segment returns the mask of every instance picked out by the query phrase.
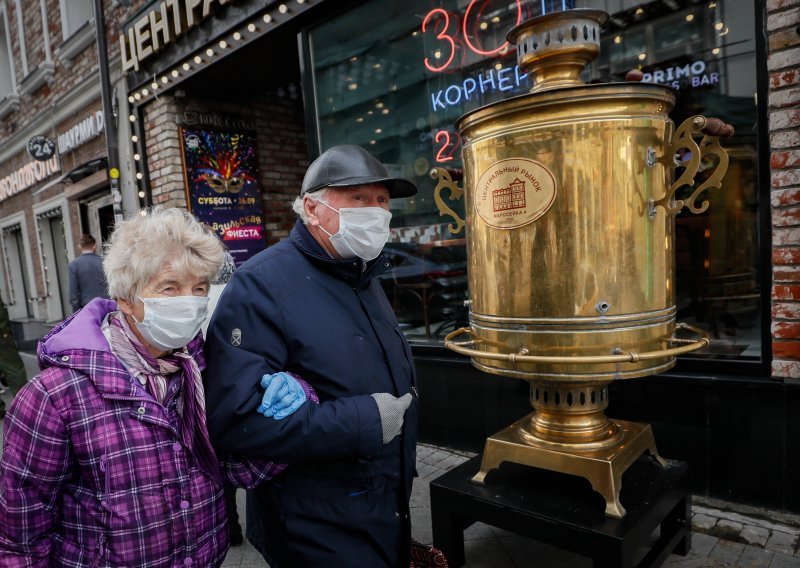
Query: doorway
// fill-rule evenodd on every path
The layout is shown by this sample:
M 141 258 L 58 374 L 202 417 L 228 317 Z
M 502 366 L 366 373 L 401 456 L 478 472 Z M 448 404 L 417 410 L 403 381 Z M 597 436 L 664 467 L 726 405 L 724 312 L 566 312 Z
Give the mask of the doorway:
M 5 296 L 3 300 L 7 305 L 10 319 L 23 320 L 33 318 L 33 310 L 31 289 L 26 260 L 29 256 L 26 252 L 23 228 L 19 222 L 2 229 L 2 250 L 5 262 Z
M 69 299 L 68 266 L 69 261 L 67 249 L 67 243 L 65 235 L 63 218 L 59 216 L 48 218 L 48 223 L 50 238 L 50 245 L 52 248 L 54 259 L 54 264 L 59 297 L 61 304 L 61 316 L 65 317 L 71 312 Z
M 103 246 L 109 239 L 114 227 L 114 214 L 112 197 L 109 189 L 107 188 L 87 199 L 80 202 L 81 225 L 83 233 L 87 233 L 93 236 L 97 242 L 97 251 L 98 255 L 102 256 Z
M 49 323 L 60 321 L 72 313 L 69 297 L 69 277 L 68 266 L 72 255 L 68 249 L 71 245 L 71 235 L 68 233 L 63 214 L 67 209 L 66 200 L 59 204 L 42 204 L 35 212 L 37 230 L 39 237 L 44 284 L 44 297 L 46 309 L 40 315 L 44 316 L 43 320 Z

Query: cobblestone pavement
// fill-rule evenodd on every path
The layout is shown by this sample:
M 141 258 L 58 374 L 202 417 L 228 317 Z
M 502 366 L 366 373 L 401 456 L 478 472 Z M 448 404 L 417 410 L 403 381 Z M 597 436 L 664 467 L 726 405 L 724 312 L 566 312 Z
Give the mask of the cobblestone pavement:
M 695 497 L 692 524 L 693 532 L 691 553 L 685 557 L 672 555 L 663 563 L 664 568 L 800 568 L 800 516 Z M 592 568 L 591 560 L 507 531 L 477 522 L 464 532 L 467 568 Z M 430 481 L 474 456 L 420 443 L 418 447 L 417 466 L 420 477 L 415 481 L 411 502 L 413 535 L 418 541 L 432 543 L 429 489 Z M 223 568 L 264 568 L 268 565 L 251 545 L 246 543 L 230 549 Z M 244 492 L 240 490 L 237 495 L 241 520 L 244 524 Z M 7 391 L 2 397 L 8 404 L 9 398 Z

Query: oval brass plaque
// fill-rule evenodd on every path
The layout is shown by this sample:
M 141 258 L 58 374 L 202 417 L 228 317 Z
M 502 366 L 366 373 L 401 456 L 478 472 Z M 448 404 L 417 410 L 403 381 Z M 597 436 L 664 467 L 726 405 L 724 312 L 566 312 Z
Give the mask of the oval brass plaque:
M 556 185 L 554 176 L 543 164 L 529 159 L 519 158 L 499 160 L 487 168 L 478 180 L 474 202 L 477 213 L 489 226 L 499 229 L 512 229 L 526 225 L 543 216 L 556 200 Z

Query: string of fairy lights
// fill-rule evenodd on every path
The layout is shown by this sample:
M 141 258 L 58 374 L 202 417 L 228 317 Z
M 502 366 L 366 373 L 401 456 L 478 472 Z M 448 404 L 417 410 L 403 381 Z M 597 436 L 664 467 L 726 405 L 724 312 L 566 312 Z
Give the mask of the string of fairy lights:
M 130 140 L 133 152 L 133 162 L 139 201 L 140 213 L 144 215 L 149 204 L 147 186 L 149 182 L 145 154 L 146 145 L 143 121 L 143 110 L 145 104 L 157 99 L 158 95 L 176 87 L 179 83 L 219 61 L 231 51 L 247 45 L 308 8 L 310 0 L 293 0 L 293 2 L 283 2 L 272 6 L 244 23 L 235 30 L 228 32 L 164 71 L 157 76 L 154 75 L 151 82 L 129 93 L 128 100 L 130 107 L 129 120 L 131 124 L 131 135 Z

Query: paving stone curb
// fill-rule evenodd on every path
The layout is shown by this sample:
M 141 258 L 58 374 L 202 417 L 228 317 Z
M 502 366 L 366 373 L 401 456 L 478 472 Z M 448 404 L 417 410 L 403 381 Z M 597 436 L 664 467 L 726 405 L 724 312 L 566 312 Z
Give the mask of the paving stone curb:
M 752 516 L 729 510 L 720 509 L 699 504 L 693 504 L 692 528 L 694 532 L 701 533 L 721 539 L 795 556 L 800 556 L 800 524 L 790 524 L 777 522 L 756 516 Z M 794 521 L 795 516 L 787 513 L 780 514 L 782 520 Z M 764 513 L 772 515 L 772 512 L 765 510 L 759 510 Z M 733 508 L 737 504 L 728 504 Z

